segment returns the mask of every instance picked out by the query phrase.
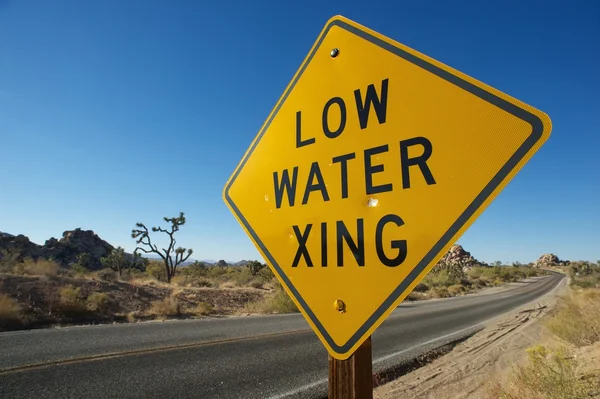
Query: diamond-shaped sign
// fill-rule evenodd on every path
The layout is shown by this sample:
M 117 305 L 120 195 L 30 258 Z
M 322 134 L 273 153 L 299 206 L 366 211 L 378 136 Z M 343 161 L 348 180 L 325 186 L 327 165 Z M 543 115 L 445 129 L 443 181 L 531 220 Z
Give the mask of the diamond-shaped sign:
M 349 357 L 421 280 L 549 137 L 552 123 L 546 114 L 439 62 L 339 15 L 330 20 L 224 188 L 225 201 L 332 356 L 341 360 Z

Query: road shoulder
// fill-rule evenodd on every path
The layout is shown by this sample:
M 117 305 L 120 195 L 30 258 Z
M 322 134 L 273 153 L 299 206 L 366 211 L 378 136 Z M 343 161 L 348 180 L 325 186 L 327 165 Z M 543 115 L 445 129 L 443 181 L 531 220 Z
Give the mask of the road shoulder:
M 487 322 L 485 328 L 457 346 L 449 353 L 416 370 L 382 386 L 375 388 L 373 399 L 411 398 L 463 398 L 484 397 L 486 386 L 492 377 L 500 379 L 510 373 L 511 365 L 521 361 L 527 356 L 525 349 L 535 344 L 546 342 L 552 338 L 544 327 L 542 322 L 557 302 L 558 297 L 568 291 L 565 278 L 557 287 L 537 300 Z

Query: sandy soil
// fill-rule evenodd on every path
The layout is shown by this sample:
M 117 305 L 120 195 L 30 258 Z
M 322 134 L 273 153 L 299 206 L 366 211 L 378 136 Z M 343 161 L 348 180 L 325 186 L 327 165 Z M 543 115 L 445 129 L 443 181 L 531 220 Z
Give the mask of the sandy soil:
M 564 281 L 559 287 L 538 300 L 488 322 L 484 329 L 466 341 L 456 346 L 451 352 L 412 372 L 374 390 L 374 399 L 408 398 L 439 399 L 485 398 L 486 385 L 492 377 L 501 379 L 509 373 L 512 365 L 526 359 L 525 349 L 535 344 L 544 343 L 552 339 L 551 334 L 546 330 L 541 322 L 557 301 L 558 296 L 564 294 L 568 288 Z

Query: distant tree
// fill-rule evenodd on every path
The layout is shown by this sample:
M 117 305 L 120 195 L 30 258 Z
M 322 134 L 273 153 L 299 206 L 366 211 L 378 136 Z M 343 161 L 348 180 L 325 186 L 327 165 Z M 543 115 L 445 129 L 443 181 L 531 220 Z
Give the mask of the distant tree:
M 217 262 L 216 266 L 221 267 L 227 267 L 228 265 L 226 261 L 222 259 Z
M 260 271 L 262 269 L 267 266 L 265 265 L 267 264 L 262 264 L 261 262 L 257 261 L 251 261 L 246 265 L 252 275 L 252 276 L 256 276 Z
M 184 225 L 186 221 L 183 211 L 179 216 L 171 218 L 164 217 L 165 222 L 172 224 L 167 230 L 160 227 L 152 227 L 152 232 L 164 232 L 169 238 L 169 244 L 167 248 L 162 248 L 162 253 L 155 244 L 152 244 L 148 228 L 142 223 L 136 223 L 137 229 L 132 229 L 132 238 L 136 239 L 137 246 L 134 252 L 141 251 L 145 253 L 155 253 L 161 257 L 165 267 L 167 282 L 170 282 L 175 275 L 177 266 L 187 260 L 193 252 L 193 250 L 180 247 L 176 247 L 175 233 L 179 230 L 180 226 Z
M 498 267 L 501 266 L 502 266 L 502 261 L 496 260 L 498 261 L 494 261 L 493 264 L 493 265 Z
M 516 261 L 512 263 L 512 266 L 515 267 L 521 267 L 523 266 L 521 262 L 517 261 Z
M 192 275 L 203 275 L 205 274 L 207 269 L 207 264 L 204 262 L 195 260 L 191 265 L 190 265 L 184 269 L 181 270 L 185 272 L 185 274 Z
M 132 269 L 136 269 L 141 271 L 145 271 L 149 264 L 149 259 L 143 257 L 138 253 L 134 251 L 132 258 L 128 261 L 128 268 Z
M 128 262 L 123 248 L 119 247 L 114 249 L 113 249 L 109 255 L 100 259 L 101 264 L 105 268 L 109 268 L 117 272 L 121 277 L 123 269 L 127 268 Z

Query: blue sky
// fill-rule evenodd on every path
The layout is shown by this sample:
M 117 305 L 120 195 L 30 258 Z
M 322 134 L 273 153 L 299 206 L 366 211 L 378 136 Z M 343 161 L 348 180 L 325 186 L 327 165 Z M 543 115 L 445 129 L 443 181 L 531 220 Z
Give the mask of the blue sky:
M 76 227 L 93 230 L 108 241 L 132 251 L 134 243 L 129 234 L 137 220 L 153 225 L 184 210 L 188 221 L 179 234 L 178 244 L 195 249 L 195 259 L 260 259 L 257 251 L 220 198 L 223 186 L 309 50 L 327 20 L 339 13 L 462 71 L 548 113 L 554 122 L 551 138 L 459 241 L 478 259 L 529 262 L 548 251 L 566 259 L 600 260 L 600 4 L 596 1 L 511 1 L 505 2 L 369 1 L 209 1 L 105 0 L 98 2 L 0 0 L 0 231 L 25 234 L 38 243 Z

